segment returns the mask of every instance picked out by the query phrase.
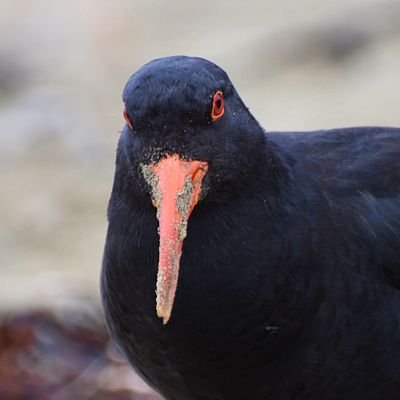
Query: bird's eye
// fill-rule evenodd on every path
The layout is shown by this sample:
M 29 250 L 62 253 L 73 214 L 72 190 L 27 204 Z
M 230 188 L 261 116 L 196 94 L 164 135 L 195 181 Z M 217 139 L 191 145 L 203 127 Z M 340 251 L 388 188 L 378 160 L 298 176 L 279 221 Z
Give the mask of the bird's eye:
M 124 118 L 126 123 L 131 130 L 133 129 L 133 125 L 131 120 L 126 110 L 126 108 L 124 108 L 123 113 Z
M 219 90 L 214 94 L 213 99 L 213 103 L 212 107 L 211 116 L 212 121 L 215 121 L 219 119 L 223 116 L 224 112 L 224 100 L 223 96 L 222 91 Z

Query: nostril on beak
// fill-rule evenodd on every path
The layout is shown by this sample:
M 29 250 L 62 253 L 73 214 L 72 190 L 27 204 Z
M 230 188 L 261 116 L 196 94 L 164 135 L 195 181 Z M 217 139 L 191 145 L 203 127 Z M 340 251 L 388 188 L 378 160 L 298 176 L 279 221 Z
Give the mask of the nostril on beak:
M 207 167 L 205 164 L 201 164 L 194 172 L 192 175 L 192 184 L 195 189 L 201 182 L 204 177 L 204 176 L 207 171 Z
M 195 185 L 199 178 L 199 174 L 201 173 L 201 169 L 200 167 L 193 173 L 192 177 L 192 181 L 193 185 Z

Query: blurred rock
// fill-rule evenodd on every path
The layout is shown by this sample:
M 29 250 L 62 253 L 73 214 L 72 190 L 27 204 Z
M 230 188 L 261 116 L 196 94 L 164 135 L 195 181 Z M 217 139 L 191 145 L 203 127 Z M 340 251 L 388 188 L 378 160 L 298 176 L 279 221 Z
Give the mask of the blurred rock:
M 52 150 L 57 157 L 69 158 L 87 163 L 96 163 L 104 154 L 105 143 L 103 137 L 99 133 L 99 123 L 94 118 L 93 111 L 85 98 L 80 98 L 78 93 L 57 86 L 43 85 L 22 92 L 0 108 L 0 124 L 2 131 L 0 138 L 0 149 L 1 161 L 30 156 L 32 152 L 36 154 L 45 154 Z
M 5 400 L 69 400 L 73 399 L 136 400 L 158 400 L 162 398 L 152 391 L 132 370 L 119 355 L 110 343 L 98 309 L 96 313 L 85 313 L 77 309 L 66 312 L 32 311 L 3 317 L 0 324 L 0 399 Z
M 16 50 L 13 51 L 6 48 L 0 48 L 0 100 L 12 97 L 18 92 L 18 90 L 26 86 L 28 82 L 32 77 L 32 74 L 27 67 L 22 58 L 18 55 Z

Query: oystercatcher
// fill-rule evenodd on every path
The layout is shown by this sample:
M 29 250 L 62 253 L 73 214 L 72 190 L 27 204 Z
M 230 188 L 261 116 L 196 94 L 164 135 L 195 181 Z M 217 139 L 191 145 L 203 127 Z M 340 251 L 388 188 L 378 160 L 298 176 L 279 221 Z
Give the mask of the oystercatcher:
M 400 128 L 365 127 L 308 132 L 265 132 L 242 101 L 225 72 L 213 63 L 201 58 L 177 56 L 152 60 L 131 76 L 123 92 L 125 124 L 118 143 L 115 178 L 108 210 L 109 224 L 103 260 L 102 297 L 108 326 L 116 344 L 129 361 L 151 385 L 168 400 L 355 400 L 400 400 Z

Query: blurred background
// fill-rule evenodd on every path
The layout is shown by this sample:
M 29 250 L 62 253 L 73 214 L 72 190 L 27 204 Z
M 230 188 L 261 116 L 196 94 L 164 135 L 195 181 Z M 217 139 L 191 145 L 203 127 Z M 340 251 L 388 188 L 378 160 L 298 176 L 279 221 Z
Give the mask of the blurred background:
M 157 399 L 156 395 L 129 370 L 109 344 L 100 309 L 98 283 L 106 226 L 106 206 L 112 183 L 115 147 L 123 124 L 121 91 L 129 75 L 150 59 L 173 54 L 198 55 L 214 61 L 227 71 L 246 104 L 267 130 L 307 130 L 359 125 L 400 126 L 400 2 L 396 0 L 340 0 L 322 2 L 318 0 L 190 1 L 176 0 L 68 0 L 0 0 L 0 323 L 0 396 L 2 400 L 28 399 Z

